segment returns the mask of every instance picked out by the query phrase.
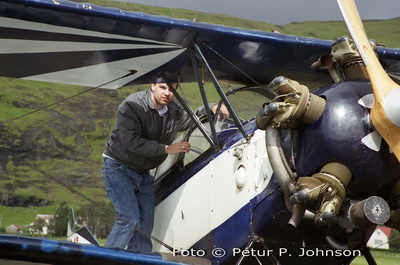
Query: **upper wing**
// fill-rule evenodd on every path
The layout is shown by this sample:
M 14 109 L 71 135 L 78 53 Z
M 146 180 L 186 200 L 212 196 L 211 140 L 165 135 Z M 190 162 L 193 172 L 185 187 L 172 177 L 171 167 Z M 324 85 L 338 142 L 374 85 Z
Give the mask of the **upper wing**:
M 252 79 L 260 83 L 269 83 L 275 76 L 284 75 L 310 86 L 330 82 L 330 76 L 323 72 L 312 71 L 310 66 L 321 54 L 330 52 L 331 41 L 321 40 L 269 32 L 256 31 L 169 18 L 122 10 L 60 0 L 1 0 L 0 5 L 0 75 L 10 77 L 96 87 L 117 88 L 129 83 L 150 83 L 155 74 L 166 72 L 179 75 L 182 81 L 195 81 L 194 74 L 190 61 L 189 52 L 194 42 L 198 45 L 218 78 L 250 84 Z M 389 65 L 399 60 L 398 52 L 387 49 L 383 53 Z

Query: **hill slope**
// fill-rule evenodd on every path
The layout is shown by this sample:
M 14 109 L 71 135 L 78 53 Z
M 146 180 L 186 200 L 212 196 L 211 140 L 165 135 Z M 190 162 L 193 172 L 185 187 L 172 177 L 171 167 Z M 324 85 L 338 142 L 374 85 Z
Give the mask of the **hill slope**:
M 114 123 L 117 106 L 129 93 L 146 88 L 148 86 L 126 87 L 117 91 L 103 90 L 93 90 L 51 107 L 11 121 L 13 119 L 37 110 L 45 106 L 85 91 L 90 88 L 1 78 L 0 89 L 0 146 L 5 149 L 0 149 L 0 206 L 35 206 L 56 205 L 63 201 L 67 201 L 72 205 L 81 205 L 87 202 L 50 178 L 62 180 L 65 185 L 75 188 L 87 196 L 97 201 L 106 201 L 101 175 L 102 159 L 101 155 Z M 294 23 L 283 26 L 278 26 L 226 16 L 218 16 L 185 10 L 150 7 L 142 5 L 101 0 L 92 0 L 91 3 L 101 5 L 112 5 L 118 8 L 189 19 L 195 18 L 199 21 L 267 31 L 277 30 L 283 33 L 327 39 L 332 39 L 348 34 L 343 22 L 316 22 Z M 399 19 L 384 21 L 367 21 L 366 28 L 371 37 L 390 47 L 400 46 L 397 39 L 400 35 L 398 28 Z M 46 176 L 23 163 L 7 151 L 12 152 L 50 175 Z M 2 221 L 4 225 L 10 223 L 12 219 L 5 214 Z M 187 92 L 187 97 L 194 100 L 196 97 Z

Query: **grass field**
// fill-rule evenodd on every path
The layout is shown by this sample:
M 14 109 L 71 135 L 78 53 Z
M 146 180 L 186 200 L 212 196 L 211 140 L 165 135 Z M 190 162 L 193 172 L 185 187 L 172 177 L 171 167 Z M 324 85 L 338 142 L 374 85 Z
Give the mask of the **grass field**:
M 372 253 L 378 265 L 400 265 L 400 253 L 391 252 L 387 251 L 383 251 L 373 250 Z M 368 265 L 368 263 L 365 258 L 362 255 L 361 257 L 357 257 L 351 264 L 352 265 Z
M 28 225 L 34 221 L 37 214 L 54 214 L 56 208 L 55 206 L 39 207 L 12 207 L 0 206 L 0 227 L 4 228 L 12 224 L 16 224 L 22 226 Z

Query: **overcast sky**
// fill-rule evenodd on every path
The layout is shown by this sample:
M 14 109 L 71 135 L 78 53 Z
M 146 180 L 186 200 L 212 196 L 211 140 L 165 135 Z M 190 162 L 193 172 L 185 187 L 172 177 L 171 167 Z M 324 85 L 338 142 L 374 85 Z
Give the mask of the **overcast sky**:
M 271 24 L 280 25 L 288 24 L 292 22 L 313 21 L 319 21 L 342 20 L 341 14 L 337 5 L 336 0 L 117 0 L 115 1 L 138 3 L 149 5 L 186 9 L 218 14 L 225 14 L 253 20 L 266 22 Z M 386 19 L 400 17 L 400 0 L 355 0 L 362 19 Z

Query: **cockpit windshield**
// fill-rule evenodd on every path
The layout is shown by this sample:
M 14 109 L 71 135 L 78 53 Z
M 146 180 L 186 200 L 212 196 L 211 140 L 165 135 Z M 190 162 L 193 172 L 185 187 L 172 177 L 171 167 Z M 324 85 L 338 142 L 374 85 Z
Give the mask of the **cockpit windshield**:
M 157 168 L 151 172 L 155 177 L 156 180 L 166 173 L 170 167 L 179 161 L 183 162 L 183 167 L 194 161 L 204 153 L 211 149 L 211 145 L 199 129 L 200 128 L 196 128 L 189 130 L 178 136 L 174 142 L 178 142 L 184 139 L 190 143 L 190 150 L 187 154 L 168 155 L 167 159 Z M 254 118 L 258 112 L 261 105 L 270 99 L 269 97 L 270 93 L 263 88 L 241 88 L 236 90 L 232 90 L 227 93 L 228 98 L 233 108 L 240 119 L 242 121 L 248 120 Z M 215 128 L 218 135 L 220 132 L 231 130 L 233 134 L 238 129 L 233 119 L 227 118 L 225 119 L 217 119 L 215 122 Z M 205 117 L 203 124 L 206 129 L 209 133 L 211 128 L 209 121 Z

